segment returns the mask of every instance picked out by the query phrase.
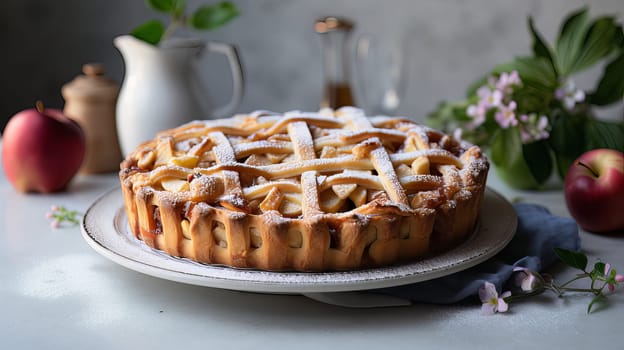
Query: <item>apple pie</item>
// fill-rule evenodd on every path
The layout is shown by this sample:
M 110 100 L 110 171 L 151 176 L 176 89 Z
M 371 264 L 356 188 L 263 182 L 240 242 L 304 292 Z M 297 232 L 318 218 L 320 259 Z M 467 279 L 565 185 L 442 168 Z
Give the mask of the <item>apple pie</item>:
M 152 140 L 142 144 L 121 163 L 120 179 L 129 225 L 136 237 L 150 246 L 174 256 L 209 264 L 277 271 L 333 271 L 376 267 L 411 261 L 448 249 L 465 239 L 474 230 L 484 192 L 489 164 L 479 148 L 405 118 L 380 116 L 368 117 L 359 109 L 349 107 L 336 110 L 326 109 L 313 113 L 295 111 L 282 114 L 260 111 L 218 120 L 196 121 L 160 133 Z

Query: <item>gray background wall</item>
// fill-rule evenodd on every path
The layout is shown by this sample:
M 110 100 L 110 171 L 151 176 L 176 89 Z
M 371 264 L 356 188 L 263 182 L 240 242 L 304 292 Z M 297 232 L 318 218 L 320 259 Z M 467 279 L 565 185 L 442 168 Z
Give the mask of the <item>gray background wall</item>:
M 247 81 L 245 96 L 238 112 L 245 112 L 261 108 L 282 111 L 294 109 L 316 110 L 321 96 L 322 77 L 320 42 L 313 30 L 314 19 L 327 14 L 347 16 L 357 23 L 354 37 L 365 32 L 378 32 L 387 40 L 394 41 L 398 33 L 406 35 L 411 45 L 406 98 L 399 108 L 399 113 L 421 119 L 434 108 L 439 100 L 462 97 L 467 85 L 495 64 L 529 52 L 530 41 L 526 27 L 526 16 L 532 13 L 539 28 L 548 40 L 553 39 L 564 14 L 588 3 L 593 14 L 624 14 L 624 1 L 620 0 L 525 0 L 468 0 L 316 0 L 236 0 L 242 15 L 228 26 L 213 32 L 199 34 L 203 38 L 233 43 L 238 46 L 244 63 Z M 82 64 L 95 61 L 104 63 L 110 76 L 120 82 L 123 78 L 123 60 L 112 44 L 113 37 L 129 32 L 134 26 L 158 15 L 146 8 L 141 0 L 86 1 L 82 0 L 3 0 L 0 4 L 0 125 L 4 126 L 9 117 L 21 109 L 30 108 L 38 98 L 50 106 L 62 108 L 61 86 L 79 74 Z M 206 59 L 208 68 L 203 72 L 211 87 L 208 98 L 218 103 L 227 99 L 230 87 L 224 59 L 213 57 Z M 600 70 L 595 70 L 578 77 L 580 86 L 589 87 Z M 195 8 L 202 1 L 189 1 L 190 7 Z M 622 114 L 620 108 L 607 114 Z

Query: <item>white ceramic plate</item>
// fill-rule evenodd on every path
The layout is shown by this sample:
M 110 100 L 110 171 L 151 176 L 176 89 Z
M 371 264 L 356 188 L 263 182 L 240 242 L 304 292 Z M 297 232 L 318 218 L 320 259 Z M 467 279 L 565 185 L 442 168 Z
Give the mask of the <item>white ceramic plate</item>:
M 309 293 L 354 291 L 388 287 L 420 282 L 440 277 L 469 268 L 493 256 L 507 245 L 515 233 L 517 222 L 515 210 L 502 196 L 490 189 L 486 190 L 478 228 L 473 235 L 460 245 L 440 255 L 408 264 L 355 271 L 316 273 L 288 272 L 271 272 L 201 264 L 185 259 L 172 257 L 162 252 L 149 247 L 134 237 L 127 223 L 127 218 L 124 210 L 121 189 L 114 189 L 96 200 L 85 214 L 82 225 L 83 236 L 88 244 L 99 253 L 116 263 L 139 272 L 164 279 L 202 286 L 244 291 L 275 293 Z

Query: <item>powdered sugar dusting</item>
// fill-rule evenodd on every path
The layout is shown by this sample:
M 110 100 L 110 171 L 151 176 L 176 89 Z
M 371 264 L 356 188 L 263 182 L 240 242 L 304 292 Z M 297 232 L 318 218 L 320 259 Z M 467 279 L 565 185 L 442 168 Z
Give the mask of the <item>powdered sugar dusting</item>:
M 408 205 L 407 197 L 403 188 L 394 170 L 394 168 L 386 151 L 380 147 L 371 152 L 372 161 L 381 179 L 385 189 L 388 194 L 393 201 L 404 205 Z
M 221 163 L 232 162 L 236 160 L 234 152 L 226 137 L 221 132 L 210 133 L 210 137 L 215 141 L 216 145 L 212 149 L 218 162 Z
M 314 159 L 315 157 L 314 147 L 314 143 L 311 135 L 307 125 L 305 122 L 295 122 L 288 125 L 288 131 L 291 138 L 295 144 L 294 150 L 299 160 Z
M 302 210 L 304 216 L 308 216 L 319 212 L 320 210 L 318 192 L 317 187 L 316 172 L 314 171 L 303 172 L 301 180 L 303 196 L 303 203 Z

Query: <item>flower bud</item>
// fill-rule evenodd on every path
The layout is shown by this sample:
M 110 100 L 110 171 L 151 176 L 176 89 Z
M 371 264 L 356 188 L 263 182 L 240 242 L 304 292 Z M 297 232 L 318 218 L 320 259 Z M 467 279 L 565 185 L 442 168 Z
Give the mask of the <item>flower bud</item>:
M 543 280 L 540 275 L 535 272 L 523 267 L 517 267 L 513 270 L 515 273 L 513 279 L 514 286 L 518 287 L 524 292 L 533 292 L 539 290 L 544 290 L 544 285 Z

